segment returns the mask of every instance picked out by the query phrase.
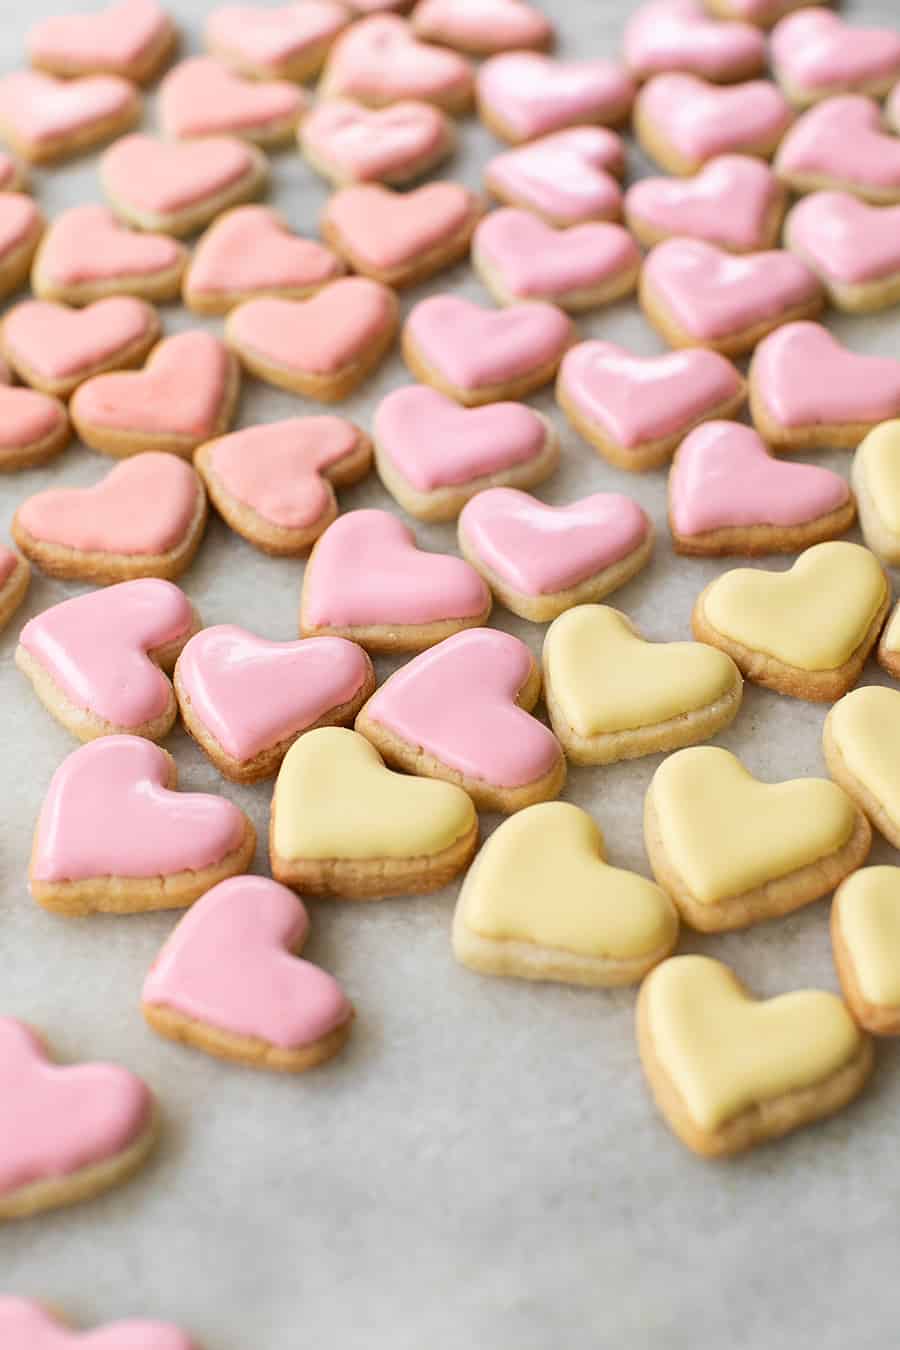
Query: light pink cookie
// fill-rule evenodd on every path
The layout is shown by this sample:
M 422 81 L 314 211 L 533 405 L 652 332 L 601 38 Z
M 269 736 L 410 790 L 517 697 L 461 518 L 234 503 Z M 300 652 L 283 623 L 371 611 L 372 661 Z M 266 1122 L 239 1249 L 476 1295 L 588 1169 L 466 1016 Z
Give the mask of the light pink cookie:
M 507 141 L 517 143 L 580 124 L 618 125 L 628 117 L 634 96 L 634 86 L 625 71 L 607 60 L 562 61 L 532 52 L 511 52 L 491 58 L 479 71 L 477 86 L 479 115 L 492 132 Z
M 455 126 L 445 113 L 428 103 L 406 100 L 381 109 L 371 109 L 342 98 L 320 102 L 301 123 L 300 144 L 306 159 L 316 171 L 339 186 L 354 182 L 377 181 L 397 185 L 406 183 L 424 174 L 452 152 L 456 142 Z
M 29 497 L 19 506 L 13 521 L 13 535 L 23 552 L 47 574 L 102 585 L 144 577 L 159 577 L 174 581 L 190 564 L 202 539 L 207 512 L 204 488 L 195 470 L 178 456 L 149 451 L 117 464 L 96 485 L 86 488 L 52 488 Z
M 612 465 L 631 471 L 643 471 L 664 464 L 683 437 L 700 422 L 735 415 L 746 398 L 746 385 L 738 370 L 720 354 L 701 348 L 651 357 L 641 357 L 611 343 L 596 340 L 579 343 L 564 357 L 557 384 L 557 398 L 569 421 Z
M 682 175 L 694 174 L 708 161 L 723 154 L 738 153 L 770 158 L 790 125 L 793 116 L 788 102 L 778 88 L 768 80 L 753 80 L 723 88 L 689 74 L 673 73 L 655 76 L 642 89 L 635 104 L 634 125 L 640 143 L 647 154 L 669 172 Z
M 91 1332 L 78 1333 L 67 1328 L 55 1312 L 32 1300 L 10 1296 L 0 1296 L 0 1339 L 12 1350 L 93 1350 L 198 1350 L 197 1344 L 185 1333 L 171 1323 L 132 1320 L 109 1323 Z
M 649 561 L 653 546 L 653 526 L 642 509 L 626 495 L 600 492 L 563 507 L 550 507 L 526 493 L 505 487 L 481 492 L 469 502 L 460 515 L 458 533 L 461 552 L 483 576 L 497 599 L 519 617 L 542 623 L 552 620 L 574 605 L 597 602 L 635 576 Z
M 790 212 L 785 227 L 785 244 L 818 274 L 834 306 L 850 312 L 869 312 L 900 301 L 900 205 L 879 207 L 866 204 L 850 194 L 839 192 L 817 192 L 801 200 Z
M 0 191 L 0 298 L 20 288 L 28 277 L 32 261 L 45 228 L 44 216 L 31 198 L 19 192 Z
M 737 253 L 751 252 L 771 248 L 777 244 L 787 203 L 787 193 L 770 167 L 759 159 L 741 155 L 723 155 L 708 162 L 695 177 L 686 180 L 668 177 L 646 178 L 634 184 L 625 194 L 625 215 L 629 227 L 644 246 L 650 247 L 672 236 L 685 236 L 702 240 Z
M 347 23 L 349 17 L 343 5 L 331 0 L 303 0 L 276 6 L 259 6 L 247 4 L 225 4 L 212 11 L 206 23 L 206 45 L 214 55 L 242 73 L 258 78 L 280 78 L 303 82 L 319 72 L 335 39 Z
M 616 179 L 625 171 L 624 145 L 620 137 L 606 128 L 585 126 L 565 129 L 495 156 L 485 168 L 484 185 L 494 197 L 508 204 L 533 211 L 551 224 L 562 227 L 594 220 L 619 219 L 622 207 L 622 192 Z
M 52 221 L 41 242 L 32 268 L 32 286 L 36 296 L 73 305 L 83 305 L 110 295 L 125 294 L 153 301 L 171 300 L 178 295 L 188 255 L 184 246 L 166 235 L 141 232 L 129 229 L 119 222 L 112 211 L 100 205 L 85 205 L 67 209 Z
M 503 208 L 488 215 L 476 229 L 472 247 L 473 264 L 487 288 L 502 305 L 528 300 L 547 300 L 572 313 L 594 308 L 621 298 L 635 288 L 642 257 L 631 235 L 620 225 L 608 222 L 591 222 L 561 230 L 552 227 L 530 212 L 514 208 Z
M 509 50 L 530 49 L 542 50 L 552 46 L 554 39 L 553 26 L 545 15 L 524 0 L 463 0 L 419 0 L 412 15 L 413 27 L 418 37 L 445 45 L 475 56 L 488 56 Z
M 558 795 L 566 780 L 565 760 L 560 745 L 549 729 L 530 714 L 540 694 L 541 676 L 528 647 L 513 636 L 492 629 L 478 628 L 452 637 L 406 664 L 378 690 L 357 718 L 356 729 L 372 742 L 390 765 L 423 776 L 448 780 L 463 786 L 480 809 L 507 813 Z
M 381 510 L 356 510 L 339 517 L 319 539 L 308 562 L 304 578 L 300 622 L 301 635 L 308 637 L 327 635 L 347 637 L 372 651 L 420 651 L 461 630 L 484 623 L 491 610 L 491 596 L 483 580 L 469 564 L 456 557 L 419 551 L 412 530 L 397 517 Z
M 471 107 L 474 85 L 472 66 L 464 57 L 446 48 L 419 42 L 407 21 L 395 15 L 387 14 L 366 18 L 354 24 L 341 35 L 330 51 L 319 92 L 327 97 L 345 97 L 373 107 L 381 107 L 403 100 L 414 99 L 432 103 L 453 115 L 464 113 Z
M 782 181 L 798 193 L 818 189 L 840 189 L 877 204 L 900 202 L 900 139 L 884 131 L 878 103 L 861 95 L 848 95 L 825 100 L 805 112 L 785 138 L 775 161 L 775 169 Z
M 712 81 L 725 83 L 746 79 L 760 72 L 765 62 L 765 41 L 756 27 L 740 22 L 718 22 L 710 17 L 700 0 L 649 0 L 634 13 L 626 26 L 624 38 L 625 63 L 634 79 L 643 80 L 657 74 L 676 71 L 690 73 Z
M 734 422 L 715 421 L 693 430 L 677 449 L 669 479 L 669 521 L 676 552 L 693 556 L 756 555 L 777 552 L 798 552 L 818 542 L 836 537 L 851 527 L 856 514 L 853 496 L 844 478 L 818 466 L 780 462 L 772 456 L 764 441 L 750 428 Z
M 0 386 L 0 473 L 33 467 L 49 460 L 68 444 L 71 432 L 67 410 L 58 399 L 34 390 Z
M 14 551 L 0 543 L 0 631 L 4 628 L 23 601 L 29 585 L 31 570 L 29 563 Z
M 673 347 L 706 346 L 730 356 L 749 352 L 763 336 L 782 324 L 819 314 L 825 299 L 820 281 L 801 259 L 785 251 L 771 250 L 735 257 L 699 240 L 673 238 L 656 246 L 647 257 L 640 279 L 640 299 L 646 315 Z
M 278 145 L 290 141 L 309 105 L 307 97 L 296 85 L 284 80 L 248 80 L 212 57 L 195 57 L 180 63 L 167 74 L 160 87 L 158 98 L 159 119 L 164 134 L 175 139 L 186 139 L 213 135 L 232 134 L 264 146 Z
M 140 120 L 142 106 L 141 98 L 133 83 L 114 75 L 89 76 L 63 81 L 36 70 L 12 72 L 0 78 L 0 134 L 20 156 L 32 163 L 46 162 L 83 151 L 126 130 Z
M 84 381 L 101 372 L 139 364 L 159 337 L 160 323 L 156 311 L 144 301 L 124 296 L 114 296 L 93 303 L 80 311 L 46 301 L 23 301 L 5 314 L 0 337 L 5 357 L 19 376 L 29 384 L 46 393 L 66 398 Z
M 157 0 L 114 0 L 104 9 L 93 13 L 60 15 L 39 21 L 29 30 L 26 40 L 29 59 L 32 65 L 56 75 L 67 77 L 100 74 L 118 75 L 141 84 L 150 81 L 169 57 L 176 43 L 177 35 L 171 19 Z
M 175 792 L 177 769 L 171 755 L 148 740 L 134 736 L 106 736 L 78 748 L 65 759 L 52 778 L 36 828 L 29 875 L 32 897 L 48 910 L 75 916 L 96 912 L 131 913 L 188 906 L 219 881 L 245 871 L 255 850 L 255 831 L 249 819 L 235 806 L 217 795 Z
M 792 102 L 805 106 L 836 94 L 855 92 L 876 97 L 883 97 L 900 76 L 900 32 L 890 27 L 861 27 L 847 23 L 830 9 L 816 6 L 782 19 L 771 34 L 771 55 L 776 78 Z
M 321 726 L 349 725 L 376 686 L 372 663 L 361 647 L 340 637 L 322 637 L 290 642 L 271 642 L 230 624 L 203 629 L 184 648 L 175 671 L 175 687 L 185 727 L 226 777 L 239 782 L 254 782 L 274 775 L 287 751 L 299 735 Z
M 572 343 L 574 331 L 570 320 L 555 306 L 540 302 L 513 305 L 502 311 L 490 311 L 460 296 L 445 294 L 422 300 L 410 313 L 403 331 L 403 353 L 408 366 L 416 377 L 468 406 L 521 398 L 553 379 L 566 348 Z

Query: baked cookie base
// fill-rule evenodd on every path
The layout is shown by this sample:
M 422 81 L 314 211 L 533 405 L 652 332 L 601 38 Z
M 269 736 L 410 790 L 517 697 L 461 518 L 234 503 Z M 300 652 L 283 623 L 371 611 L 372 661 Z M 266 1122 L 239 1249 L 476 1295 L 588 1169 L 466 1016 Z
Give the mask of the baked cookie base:
M 67 282 L 55 279 L 43 261 L 43 250 L 39 247 L 31 272 L 31 282 L 34 293 L 40 299 L 77 306 L 84 306 L 115 295 L 128 295 L 156 303 L 172 301 L 178 297 L 188 257 L 186 248 L 179 244 L 179 259 L 172 267 L 152 273 L 123 274 L 119 277 L 83 282 Z
M 628 119 L 632 109 L 633 98 L 630 94 L 601 113 L 592 115 L 580 114 L 540 132 L 520 132 L 493 109 L 487 102 L 476 93 L 477 113 L 480 120 L 495 137 L 513 145 L 523 144 L 575 126 L 597 125 L 615 129 L 622 126 Z
M 25 558 L 19 557 L 12 572 L 0 588 L 0 632 L 6 626 L 24 600 L 30 582 L 31 568 L 29 561 Z
M 146 211 L 115 195 L 106 182 L 102 161 L 100 170 L 101 184 L 109 204 L 120 218 L 142 230 L 182 237 L 196 232 L 231 207 L 253 200 L 262 194 L 268 184 L 269 168 L 265 154 L 249 142 L 245 142 L 253 158 L 253 163 L 246 173 L 220 192 L 175 211 L 163 213 Z
M 763 524 L 724 527 L 691 535 L 680 534 L 675 527 L 670 504 L 669 523 L 675 552 L 683 556 L 721 556 L 732 555 L 750 557 L 781 553 L 797 553 L 816 543 L 837 538 L 851 528 L 856 516 L 856 505 L 851 495 L 845 505 L 810 521 L 790 526 Z
M 896 848 L 900 848 L 900 819 L 896 819 L 870 790 L 850 769 L 833 734 L 830 715 L 826 718 L 823 730 L 823 751 L 830 777 L 843 788 L 872 825 Z
M 10 249 L 0 259 L 0 298 L 18 290 L 28 279 L 33 261 L 46 227 L 44 216 L 40 212 L 32 227 L 21 242 Z
M 44 437 L 37 441 L 27 442 L 15 447 L 7 447 L 0 449 L 0 473 L 9 472 L 41 465 L 51 459 L 66 447 L 71 438 L 71 428 L 67 411 L 61 402 L 55 399 L 58 405 L 59 417 L 58 426 Z
M 366 626 L 311 625 L 304 620 L 301 606 L 300 637 L 332 636 L 347 638 L 372 653 L 419 653 L 466 629 L 486 626 L 492 606 L 490 602 L 481 613 L 467 618 L 441 620 L 430 623 L 403 625 L 382 624 Z
M 792 170 L 785 168 L 776 156 L 773 166 L 777 175 L 789 190 L 800 196 L 817 191 L 838 191 L 847 193 L 875 205 L 890 205 L 900 203 L 900 183 L 887 187 L 862 181 L 843 178 L 821 172 Z
M 771 318 L 761 320 L 747 328 L 711 337 L 702 337 L 691 333 L 675 320 L 662 299 L 655 292 L 644 271 L 639 282 L 639 300 L 644 313 L 651 324 L 672 347 L 679 349 L 702 347 L 729 357 L 736 357 L 750 353 L 765 336 L 784 325 L 802 320 L 816 318 L 825 307 L 824 291 L 807 302 L 782 311 Z
M 490 263 L 483 253 L 476 246 L 472 255 L 473 266 L 486 288 L 502 307 L 529 301 L 542 301 L 554 304 L 559 308 L 570 313 L 584 312 L 610 304 L 632 293 L 636 288 L 641 268 L 640 260 L 613 274 L 593 286 L 562 292 L 521 295 L 515 294 L 505 284 L 498 269 Z
M 145 1019 L 155 1032 L 165 1038 L 202 1051 L 216 1058 L 271 1072 L 284 1073 L 300 1073 L 316 1067 L 336 1055 L 347 1043 L 355 1015 L 351 1012 L 345 1022 L 317 1041 L 294 1048 L 281 1047 L 259 1038 L 242 1036 L 198 1019 L 194 1019 L 167 1006 L 143 1002 L 141 1006 Z
M 878 418 L 868 422 L 841 424 L 812 423 L 794 426 L 786 426 L 779 423 L 769 409 L 756 381 L 752 362 L 749 374 L 749 398 L 752 421 L 759 434 L 773 450 L 782 453 L 800 453 L 816 449 L 835 448 L 855 449 L 876 426 L 886 419 Z
M 411 334 L 407 324 L 402 333 L 402 353 L 408 367 L 417 380 L 430 385 L 465 406 L 472 407 L 509 400 L 517 401 L 552 381 L 555 377 L 566 351 L 575 339 L 575 333 L 572 327 L 566 346 L 553 360 L 517 377 L 500 384 L 470 388 L 454 385 L 443 374 L 428 363 Z
M 717 237 L 714 217 L 708 221 L 708 229 L 703 235 L 660 229 L 641 217 L 639 213 L 629 208 L 627 196 L 625 200 L 625 217 L 628 228 L 643 247 L 648 250 L 660 243 L 675 237 L 693 237 L 737 255 L 778 248 L 783 223 L 788 205 L 788 194 L 783 185 L 779 185 L 757 237 L 752 244 L 739 246 L 727 238 L 724 232 Z

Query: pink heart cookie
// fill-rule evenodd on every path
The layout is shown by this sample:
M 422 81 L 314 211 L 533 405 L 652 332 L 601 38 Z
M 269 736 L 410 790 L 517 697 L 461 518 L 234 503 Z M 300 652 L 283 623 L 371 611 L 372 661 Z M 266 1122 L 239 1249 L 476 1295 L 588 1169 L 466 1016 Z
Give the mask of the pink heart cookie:
M 223 134 L 242 136 L 261 145 L 279 144 L 291 139 L 308 105 L 307 95 L 289 81 L 251 81 L 233 72 L 214 58 L 196 57 L 181 62 L 167 74 L 159 89 L 159 114 L 161 127 L 168 137 L 182 139 Z
M 131 1320 L 112 1323 L 91 1332 L 78 1333 L 70 1330 L 51 1311 L 34 1301 L 10 1296 L 0 1296 L 0 1340 L 11 1350 L 59 1350 L 198 1350 L 196 1344 L 186 1334 L 170 1323 Z
M 15 371 L 28 383 L 48 393 L 66 397 L 81 383 L 99 372 L 138 363 L 158 338 L 161 326 L 156 311 L 145 302 L 131 297 L 118 296 L 98 301 L 79 311 L 46 301 L 23 301 L 6 314 L 3 323 L 2 338 L 4 353 Z
M 726 83 L 747 78 L 759 72 L 765 63 L 765 41 L 758 29 L 747 23 L 715 21 L 698 0 L 650 0 L 639 8 L 626 25 L 624 40 L 625 63 L 632 75 L 640 81 L 656 74 L 675 71 L 691 73 L 709 80 Z
M 269 1069 L 301 1072 L 331 1057 L 346 1042 L 355 1011 L 335 978 L 296 955 L 305 942 L 310 923 L 303 904 L 288 888 L 261 876 L 235 877 L 213 888 L 180 922 L 157 956 L 143 987 L 142 1006 L 149 1023 L 164 1036 L 191 1044 L 212 1054 Z
M 368 109 L 347 100 L 335 99 L 318 103 L 301 125 L 300 140 L 305 157 L 317 171 L 337 184 L 368 181 L 402 184 L 422 175 L 450 153 L 456 142 L 456 133 L 448 117 L 432 104 L 408 100 L 380 109 Z
M 70 153 L 84 150 L 125 130 L 140 119 L 141 99 L 133 83 L 114 75 L 89 76 L 65 81 L 35 70 L 12 72 L 0 78 L 0 133 L 20 155 L 32 162 L 49 161 Z
M 647 154 L 672 173 L 693 174 L 712 158 L 727 153 L 743 153 L 769 159 L 793 119 L 790 105 L 774 84 L 766 80 L 753 80 L 726 87 L 717 86 L 690 74 L 673 73 L 654 76 L 642 89 L 635 107 L 635 128 L 640 142 Z
M 32 261 L 44 229 L 44 217 L 30 197 L 15 191 L 5 192 L 0 190 L 0 298 L 18 289 L 27 280 Z
M 493 196 L 509 204 L 534 211 L 550 223 L 561 227 L 593 220 L 618 219 L 621 214 L 622 192 L 616 179 L 624 170 L 624 146 L 618 134 L 602 127 L 573 127 L 547 136 L 494 157 L 486 166 L 484 178 L 486 187 Z
M 632 186 L 625 195 L 625 215 L 630 229 L 646 247 L 650 247 L 672 236 L 685 236 L 698 239 L 740 253 L 772 248 L 777 244 L 786 204 L 786 193 L 770 167 L 758 159 L 740 155 L 723 155 L 708 162 L 695 177 L 685 180 L 663 177 L 643 179 Z
M 58 75 L 68 77 L 93 74 L 116 74 L 141 83 L 149 81 L 168 57 L 176 37 L 173 23 L 157 0 L 115 0 L 105 8 L 95 13 L 53 16 L 38 22 L 29 30 L 26 41 L 29 59 L 32 65 Z
M 24 600 L 30 581 L 31 568 L 28 562 L 14 551 L 0 543 L 0 631 L 4 628 Z
M 891 27 L 865 28 L 847 23 L 830 9 L 814 6 L 780 20 L 771 35 L 771 53 L 776 77 L 793 102 L 805 105 L 837 93 L 858 92 L 877 97 L 885 95 L 900 76 L 900 33 Z
M 106 1063 L 84 1063 L 65 1067 L 52 1062 L 40 1037 L 29 1025 L 5 1016 L 0 1023 L 0 1218 L 20 1217 L 87 1198 L 126 1178 L 139 1167 L 152 1147 L 157 1131 L 153 1097 L 143 1081 L 123 1067 Z
M 83 305 L 118 292 L 153 301 L 167 301 L 178 295 L 187 256 L 185 247 L 166 235 L 140 232 L 123 227 L 108 208 L 97 205 L 85 205 L 67 209 L 51 223 L 41 243 L 32 275 L 33 289 L 40 298 L 76 305 Z
M 509 52 L 492 58 L 481 67 L 477 83 L 479 114 L 494 133 L 511 142 L 527 141 L 564 128 L 586 123 L 618 124 L 628 116 L 634 96 L 634 86 L 625 71 L 607 60 L 562 62 L 537 53 Z
M 9 192 L 26 191 L 28 186 L 26 169 L 13 156 L 0 150 L 0 191 Z
M 342 96 L 377 108 L 406 99 L 421 99 L 454 114 L 467 111 L 472 101 L 474 83 L 472 68 L 465 58 L 449 49 L 419 42 L 407 21 L 395 15 L 385 14 L 363 19 L 346 30 L 332 47 L 322 81 L 321 93 L 327 96 Z
M 775 164 L 776 172 L 787 185 L 799 192 L 822 188 L 839 188 L 875 203 L 900 203 L 900 139 L 883 131 L 880 109 L 875 101 L 860 95 L 847 95 L 828 99 L 811 108 L 800 117 L 780 147 Z
M 33 390 L 0 385 L 0 473 L 33 466 L 46 462 L 66 446 L 70 437 L 69 421 L 65 408 L 57 399 Z
M 419 651 L 464 628 L 482 624 L 491 612 L 490 592 L 477 572 L 464 560 L 444 554 L 425 553 L 418 549 L 412 530 L 390 512 L 376 510 L 357 510 L 338 517 L 316 543 L 304 576 L 300 631 L 306 637 L 330 634 L 352 638 L 371 651 Z
M 413 13 L 412 22 L 416 34 L 423 39 L 441 43 L 475 56 L 487 56 L 505 51 L 521 49 L 543 49 L 552 45 L 554 35 L 552 25 L 545 15 L 524 0 L 480 0 L 474 5 L 471 0 L 420 0 Z
M 226 4 L 212 11 L 206 23 L 206 40 L 209 50 L 237 70 L 257 78 L 278 77 L 301 82 L 317 74 L 334 40 L 348 22 L 347 10 L 334 0 L 303 0 L 299 3 L 263 7 L 244 4 Z
M 865 312 L 891 304 L 900 297 L 900 206 L 871 207 L 850 194 L 839 192 L 818 192 L 804 198 L 793 208 L 787 220 L 785 236 L 789 248 L 799 256 L 819 275 L 833 303 L 841 309 Z

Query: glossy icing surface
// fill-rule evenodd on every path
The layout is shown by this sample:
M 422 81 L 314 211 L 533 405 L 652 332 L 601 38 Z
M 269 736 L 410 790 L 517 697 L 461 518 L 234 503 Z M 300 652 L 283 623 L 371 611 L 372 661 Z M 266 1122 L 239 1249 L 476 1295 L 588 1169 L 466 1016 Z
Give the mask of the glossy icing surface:
M 792 115 L 788 102 L 774 84 L 766 80 L 747 81 L 726 87 L 715 86 L 691 74 L 672 73 L 653 76 L 639 95 L 640 113 L 684 160 L 703 162 L 715 156 L 734 151 L 749 151 L 779 138 L 791 123 Z
M 577 123 L 619 120 L 628 110 L 634 94 L 632 82 L 624 70 L 607 60 L 563 61 L 530 52 L 508 52 L 492 58 L 481 67 L 478 78 L 479 101 L 489 115 L 500 120 L 517 139 L 532 139 Z
M 338 40 L 331 52 L 326 73 L 329 93 L 366 101 L 389 102 L 405 99 L 431 99 L 455 95 L 464 96 L 472 81 L 471 67 L 465 59 L 449 49 L 417 41 L 408 22 L 396 15 L 386 14 L 364 18 L 350 27 Z
M 591 219 L 619 215 L 622 193 L 615 176 L 622 171 L 624 160 L 623 144 L 617 134 L 602 127 L 583 126 L 568 128 L 507 151 L 491 159 L 485 170 L 485 183 L 494 194 L 511 198 L 563 224 L 575 224 Z
M 56 431 L 64 419 L 57 401 L 30 389 L 0 386 L 0 450 L 15 451 L 44 440 Z
M 111 210 L 102 206 L 90 204 L 70 208 L 59 215 L 51 224 L 42 242 L 40 260 L 41 272 L 55 283 L 72 285 L 116 280 L 132 277 L 147 277 L 177 267 L 182 252 L 176 241 L 165 235 L 133 231 L 120 224 Z
M 777 169 L 783 176 L 811 178 L 822 181 L 816 185 L 826 186 L 830 182 L 854 187 L 893 191 L 900 189 L 900 139 L 883 131 L 879 105 L 872 99 L 859 95 L 846 95 L 826 99 L 803 114 L 786 136 L 777 156 Z
M 261 7 L 245 4 L 224 4 L 213 10 L 207 20 L 206 33 L 207 43 L 227 54 L 231 59 L 263 69 L 273 68 L 302 55 L 310 49 L 330 40 L 347 24 L 347 13 L 343 6 L 330 0 L 304 0 L 300 3 Z
M 878 422 L 900 415 L 900 360 L 888 357 L 875 357 L 849 351 L 822 325 L 810 322 L 788 324 L 764 339 L 757 349 L 753 364 L 754 386 L 768 413 L 782 426 L 837 425 L 860 422 Z
M 100 11 L 87 14 L 58 15 L 36 22 L 29 31 L 26 39 L 29 56 L 36 61 L 60 62 L 83 69 L 126 68 L 138 62 L 167 35 L 171 22 L 157 0 L 115 0 Z
M 816 92 L 879 80 L 884 81 L 900 76 L 900 33 L 890 27 L 866 28 L 847 23 L 830 9 L 818 6 L 803 9 L 782 19 L 771 34 L 771 53 L 779 78 L 791 86 L 805 91 Z
M 890 533 L 900 533 L 900 420 L 891 420 L 880 424 L 870 432 L 859 446 L 854 465 L 854 478 L 862 482 L 873 500 L 875 512 L 879 520 Z
M 306 105 L 306 97 L 297 86 L 286 81 L 252 81 L 241 78 L 215 59 L 208 57 L 194 57 L 182 61 L 170 71 L 161 84 L 158 97 L 160 124 L 167 135 L 182 138 L 257 131 L 295 122 Z
M 486 52 L 545 45 L 552 39 L 553 31 L 550 21 L 537 9 L 522 0 L 421 0 L 415 9 L 414 22 L 416 31 L 422 36 L 440 43 Z
M 892 278 L 900 273 L 900 206 L 872 206 L 845 192 L 823 191 L 811 194 L 801 199 L 791 212 L 787 226 L 790 246 L 806 258 L 825 280 L 852 286 Z
M 23 301 L 5 315 L 3 331 L 4 342 L 13 360 L 49 380 L 66 379 L 113 359 L 117 354 L 145 340 L 155 321 L 153 310 L 144 302 L 128 296 L 114 296 L 95 302 L 80 310 L 71 309 L 61 304 L 36 300 Z
M 681 235 L 744 251 L 758 249 L 766 242 L 771 214 L 779 198 L 779 181 L 766 163 L 748 156 L 728 154 L 711 159 L 693 178 L 681 179 L 668 177 L 646 178 L 629 187 L 625 201 L 629 219 L 637 218 L 646 226 L 664 235 Z
M 877 805 L 890 823 L 900 822 L 900 735 L 898 731 L 898 714 L 900 710 L 900 692 L 895 688 L 864 686 L 851 691 L 836 704 L 829 715 L 828 725 L 831 736 L 847 769 L 863 790 Z
M 331 197 L 325 212 L 326 223 L 338 231 L 344 246 L 366 265 L 379 270 L 401 267 L 420 257 L 450 244 L 472 219 L 477 205 L 471 193 L 460 184 L 441 180 L 405 193 L 394 192 L 378 184 L 357 184 L 342 189 Z
M 529 211 L 505 207 L 489 214 L 478 226 L 472 245 L 487 266 L 498 275 L 507 291 L 519 299 L 551 298 L 601 287 L 622 274 L 640 266 L 641 255 L 631 235 L 619 225 L 607 222 L 595 222 L 569 227 L 564 233 L 552 228 Z
M 418 303 L 407 319 L 407 331 L 426 362 L 453 385 L 466 390 L 476 390 L 505 384 L 546 366 L 559 359 L 571 338 L 571 324 L 562 311 L 548 303 L 532 302 L 514 305 L 500 311 L 487 309 L 458 295 L 444 294 L 432 296 Z
M 741 77 L 762 67 L 765 57 L 765 41 L 760 31 L 747 23 L 718 21 L 710 17 L 700 0 L 648 0 L 632 15 L 625 29 L 624 50 L 627 67 L 638 79 L 670 71 L 687 71 L 711 80 L 728 80 Z
M 900 867 L 876 866 L 860 869 L 842 885 L 837 906 L 841 936 L 852 964 L 856 981 L 864 998 L 874 1004 L 887 1007 L 900 1006 Z
M 166 215 L 180 212 L 223 192 L 253 173 L 256 162 L 248 146 L 241 140 L 228 136 L 212 136 L 203 138 L 202 142 L 170 143 L 142 133 L 134 133 L 115 142 L 102 157 L 101 174 L 105 189 L 113 202 L 122 201 L 132 208 L 154 214 Z
M 0 119 L 23 141 L 39 145 L 78 134 L 97 124 L 126 115 L 136 106 L 137 95 L 131 82 L 114 75 L 87 76 L 64 81 L 36 70 L 21 70 L 4 75 L 0 80 Z
M 394 320 L 395 306 L 392 292 L 376 281 L 363 277 L 346 277 L 330 283 L 308 301 L 260 298 L 243 303 L 230 317 L 229 326 L 233 339 L 272 364 L 310 374 L 332 375 L 354 363 Z
M 447 124 L 442 113 L 432 105 L 414 100 L 400 101 L 387 108 L 369 109 L 342 98 L 317 103 L 303 123 L 303 144 L 309 151 L 354 180 L 364 181 L 391 175 L 428 159 L 439 151 L 448 136 Z
M 247 205 L 233 209 L 219 218 L 202 237 L 195 249 L 187 281 L 188 291 L 214 296 L 280 289 L 302 289 L 319 287 L 341 275 L 342 265 L 332 252 L 317 241 L 294 233 L 279 213 L 265 206 Z

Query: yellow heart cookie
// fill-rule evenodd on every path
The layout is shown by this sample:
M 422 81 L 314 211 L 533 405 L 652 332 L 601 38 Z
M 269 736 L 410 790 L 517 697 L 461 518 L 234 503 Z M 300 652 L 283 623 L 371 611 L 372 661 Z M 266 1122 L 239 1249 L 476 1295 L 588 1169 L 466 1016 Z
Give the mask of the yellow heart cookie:
M 900 692 L 877 686 L 868 686 L 853 691 L 838 702 L 826 718 L 823 735 L 823 747 L 830 774 L 850 795 L 880 832 L 896 847 L 900 847 Z
M 470 797 L 456 785 L 396 773 L 386 768 L 376 748 L 362 736 L 347 729 L 331 727 L 312 731 L 299 739 L 284 758 L 271 803 L 270 850 L 273 877 L 307 893 L 335 895 L 359 899 L 426 892 L 440 888 L 469 863 L 478 843 L 478 820 Z
M 641 988 L 638 1009 L 638 1034 L 642 1061 L 659 1107 L 678 1137 L 694 1151 L 711 1156 L 734 1153 L 838 1110 L 859 1092 L 872 1066 L 872 1043 L 860 1032 L 840 998 L 823 991 L 800 991 L 762 1002 L 755 1000 L 727 965 L 703 956 L 682 956 L 667 961 L 652 972 Z
M 837 891 L 832 907 L 831 928 L 835 960 L 844 994 L 858 1022 L 872 1033 L 883 1035 L 900 1035 L 900 867 L 876 866 L 859 870 L 847 879 Z
M 900 563 L 900 420 L 892 420 L 882 424 L 869 433 L 858 447 L 853 460 L 852 483 L 856 493 L 861 528 L 867 545 L 885 561 L 892 564 Z
M 726 931 L 792 911 L 826 894 L 865 859 L 872 841 L 867 821 L 843 790 L 825 779 L 801 779 L 773 784 L 758 782 L 735 756 L 715 746 L 682 750 L 664 761 L 651 781 L 645 804 L 645 842 L 655 877 L 673 898 L 685 920 L 700 931 Z
M 693 622 L 695 637 L 726 650 L 749 679 L 793 696 L 831 702 L 854 684 L 880 631 L 890 603 L 890 587 L 880 563 L 867 548 L 843 541 L 830 541 L 807 549 L 788 571 L 780 573 L 744 568 L 725 573 L 703 590 L 694 609 Z
M 482 850 L 464 882 L 454 918 L 453 945 L 458 961 L 483 973 L 593 985 L 620 985 L 634 982 L 672 951 L 678 936 L 678 916 L 668 896 L 647 878 L 608 865 L 602 831 L 586 812 L 571 804 L 556 802 L 530 806 L 502 824 Z
M 879 663 L 894 679 L 900 679 L 900 604 L 894 610 L 884 629 L 879 645 L 877 655 Z
M 579 763 L 608 763 L 689 745 L 705 739 L 732 721 L 741 705 L 742 678 L 732 659 L 717 648 L 694 642 L 652 643 L 645 640 L 624 613 L 603 605 L 582 605 L 567 611 L 550 626 L 543 646 L 545 695 L 553 728 L 570 758 Z

